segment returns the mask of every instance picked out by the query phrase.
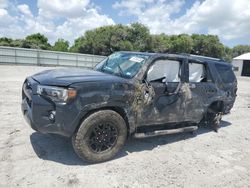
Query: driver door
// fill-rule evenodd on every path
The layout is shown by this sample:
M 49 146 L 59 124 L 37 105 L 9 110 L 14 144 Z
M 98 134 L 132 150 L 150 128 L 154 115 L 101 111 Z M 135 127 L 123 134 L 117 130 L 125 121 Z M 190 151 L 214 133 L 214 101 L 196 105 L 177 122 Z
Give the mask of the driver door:
M 185 103 L 186 95 L 183 95 L 184 92 L 182 88 L 183 86 L 183 82 L 184 78 L 182 74 L 184 71 L 184 63 L 185 63 L 184 59 L 177 60 L 165 59 L 159 59 L 154 62 L 149 69 L 147 73 L 147 81 L 150 87 L 152 87 L 154 91 L 154 96 L 150 104 L 145 105 L 142 112 L 141 125 L 148 125 L 181 122 L 185 121 Z

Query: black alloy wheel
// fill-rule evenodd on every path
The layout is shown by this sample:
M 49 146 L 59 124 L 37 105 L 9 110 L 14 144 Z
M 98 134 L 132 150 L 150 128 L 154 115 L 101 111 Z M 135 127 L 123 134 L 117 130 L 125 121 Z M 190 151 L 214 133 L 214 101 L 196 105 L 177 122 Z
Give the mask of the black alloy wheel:
M 118 135 L 118 131 L 116 127 L 112 123 L 106 122 L 108 123 L 99 124 L 92 127 L 89 132 L 90 132 L 89 137 L 89 141 L 88 145 L 94 152 L 99 153 L 111 149 L 115 144 L 117 140 Z

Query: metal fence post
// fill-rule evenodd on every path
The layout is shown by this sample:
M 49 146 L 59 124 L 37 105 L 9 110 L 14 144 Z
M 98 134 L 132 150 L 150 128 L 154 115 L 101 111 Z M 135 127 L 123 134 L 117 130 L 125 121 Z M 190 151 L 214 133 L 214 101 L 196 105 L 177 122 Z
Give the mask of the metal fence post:
M 37 65 L 40 66 L 40 54 L 38 48 L 37 51 Z
M 78 67 L 78 53 L 76 56 L 76 67 Z
M 92 56 L 92 69 L 94 66 L 94 56 Z
M 17 64 L 17 55 L 16 48 L 14 49 L 15 55 L 15 64 Z
M 57 53 L 57 66 L 59 66 L 59 53 Z

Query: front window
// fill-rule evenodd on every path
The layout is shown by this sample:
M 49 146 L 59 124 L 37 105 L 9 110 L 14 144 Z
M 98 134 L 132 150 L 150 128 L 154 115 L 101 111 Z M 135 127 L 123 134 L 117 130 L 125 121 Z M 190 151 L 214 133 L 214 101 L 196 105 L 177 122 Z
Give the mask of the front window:
M 152 65 L 148 71 L 147 78 L 148 81 L 151 82 L 156 82 L 160 81 L 161 83 L 164 79 L 165 81 L 166 82 L 179 82 L 180 80 L 179 76 L 180 68 L 180 63 L 179 61 L 171 60 L 165 59 L 167 60 L 158 60 Z
M 135 76 L 138 72 L 142 66 L 149 57 L 148 55 L 125 52 L 117 52 L 113 54 L 112 54 L 101 62 L 95 67 L 96 70 L 110 74 L 112 74 L 126 78 L 131 78 Z

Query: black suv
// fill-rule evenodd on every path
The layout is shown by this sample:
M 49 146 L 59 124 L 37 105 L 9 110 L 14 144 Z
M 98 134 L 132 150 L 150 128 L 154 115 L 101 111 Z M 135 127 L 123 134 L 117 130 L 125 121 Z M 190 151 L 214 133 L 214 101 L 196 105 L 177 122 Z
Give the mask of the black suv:
M 90 162 L 100 162 L 111 159 L 121 149 L 129 135 L 139 138 L 182 132 L 195 131 L 202 122 L 210 123 L 217 132 L 222 115 L 230 112 L 236 98 L 237 82 L 231 64 L 219 59 L 186 54 L 166 54 L 131 52 L 116 52 L 99 63 L 93 70 L 87 69 L 66 68 L 54 70 L 47 70 L 29 77 L 24 81 L 22 92 L 22 111 L 25 118 L 34 130 L 44 133 L 53 133 L 72 138 L 73 147 L 80 157 Z

